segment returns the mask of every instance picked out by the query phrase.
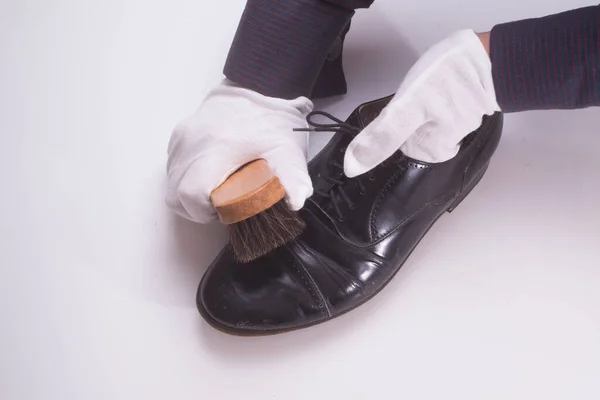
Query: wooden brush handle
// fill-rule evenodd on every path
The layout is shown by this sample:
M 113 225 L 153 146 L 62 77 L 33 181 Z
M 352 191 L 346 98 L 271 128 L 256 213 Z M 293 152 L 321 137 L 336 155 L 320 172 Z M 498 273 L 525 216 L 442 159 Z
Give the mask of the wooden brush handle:
M 228 179 L 211 193 L 211 201 L 222 223 L 228 225 L 239 222 L 254 216 L 268 209 L 285 197 L 285 192 L 278 179 L 273 173 L 267 162 L 260 158 L 243 166 L 227 178 Z

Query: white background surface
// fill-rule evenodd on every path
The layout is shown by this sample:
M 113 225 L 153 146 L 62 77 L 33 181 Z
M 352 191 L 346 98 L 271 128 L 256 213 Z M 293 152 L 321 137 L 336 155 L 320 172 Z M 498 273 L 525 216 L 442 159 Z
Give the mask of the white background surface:
M 600 399 L 600 266 L 599 225 L 600 113 L 595 109 L 573 112 L 533 112 L 507 116 L 503 139 L 484 180 L 456 212 L 440 220 L 393 281 L 378 297 L 356 311 L 317 327 L 280 336 L 250 339 L 226 336 L 205 325 L 195 309 L 195 289 L 205 269 L 225 241 L 221 226 L 198 226 L 171 216 L 164 205 L 166 147 L 173 124 L 198 106 L 205 92 L 217 81 L 245 1 L 76 0 L 50 1 L 0 0 L 0 398 L 4 400 L 189 399 Z M 343 118 L 359 103 L 392 93 L 418 54 L 453 30 L 468 27 L 486 31 L 498 22 L 547 14 L 594 3 L 580 0 L 486 1 L 378 0 L 371 10 L 357 13 L 344 56 L 351 94 L 318 104 Z M 325 143 L 329 135 L 321 134 L 312 141 L 312 155 Z

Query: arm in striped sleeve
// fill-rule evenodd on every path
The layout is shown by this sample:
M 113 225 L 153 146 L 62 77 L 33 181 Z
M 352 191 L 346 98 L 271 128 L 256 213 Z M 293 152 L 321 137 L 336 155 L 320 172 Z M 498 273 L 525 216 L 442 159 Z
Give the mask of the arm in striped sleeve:
M 337 45 L 337 52 L 341 53 L 341 46 L 355 8 L 368 7 L 374 0 L 248 0 L 230 50 L 224 69 L 224 74 L 231 80 L 243 86 L 268 96 L 290 99 L 300 96 L 319 97 L 345 93 L 346 87 L 341 61 L 341 54 L 327 61 L 328 55 Z
M 600 105 L 600 6 L 590 6 L 540 18 L 523 20 L 497 25 L 491 30 L 490 51 L 495 89 L 499 104 L 504 112 L 549 109 L 576 109 Z

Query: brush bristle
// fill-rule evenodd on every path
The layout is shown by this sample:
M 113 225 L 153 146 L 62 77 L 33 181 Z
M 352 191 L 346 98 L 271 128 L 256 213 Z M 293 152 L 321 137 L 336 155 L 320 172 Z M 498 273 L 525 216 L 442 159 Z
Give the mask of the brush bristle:
M 301 234 L 306 225 L 303 220 L 299 218 L 298 213 L 293 211 L 288 208 L 283 199 L 270 208 L 250 218 L 234 224 L 230 226 L 229 234 L 230 238 L 229 242 L 232 247 L 234 255 L 237 261 L 243 263 L 247 263 L 265 255 L 270 252 L 294 239 Z

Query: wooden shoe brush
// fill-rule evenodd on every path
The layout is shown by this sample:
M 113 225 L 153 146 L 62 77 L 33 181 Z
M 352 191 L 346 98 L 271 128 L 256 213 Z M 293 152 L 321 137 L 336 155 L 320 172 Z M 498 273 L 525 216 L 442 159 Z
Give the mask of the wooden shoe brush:
M 212 192 L 210 198 L 221 222 L 229 227 L 229 241 L 235 257 L 238 262 L 247 263 L 268 253 L 294 239 L 304 230 L 305 224 L 294 211 L 290 210 L 284 200 L 285 190 L 265 160 L 258 159 L 243 166 L 227 178 L 225 182 Z

